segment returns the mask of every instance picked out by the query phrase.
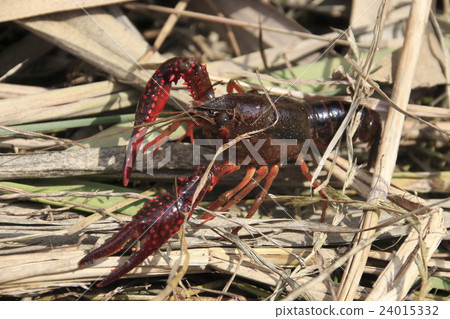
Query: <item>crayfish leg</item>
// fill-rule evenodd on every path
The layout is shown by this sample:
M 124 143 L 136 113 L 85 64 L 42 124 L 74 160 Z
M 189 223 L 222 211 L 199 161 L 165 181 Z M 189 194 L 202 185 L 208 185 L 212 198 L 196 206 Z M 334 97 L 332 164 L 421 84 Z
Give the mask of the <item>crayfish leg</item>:
M 256 212 L 267 195 L 270 188 L 274 180 L 277 176 L 279 172 L 279 164 L 276 164 L 271 167 L 266 177 L 266 180 L 263 189 L 258 194 L 255 199 L 252 205 L 247 214 L 246 218 L 252 218 L 253 216 Z M 242 227 L 236 227 L 232 232 L 232 234 L 237 235 L 237 234 Z
M 256 177 L 251 179 L 244 188 L 240 191 L 227 203 L 221 208 L 221 211 L 225 211 L 227 210 L 233 205 L 239 202 L 254 189 L 267 175 L 269 170 L 268 166 L 264 165 L 259 168 L 256 172 Z
M 244 90 L 240 84 L 236 81 L 232 79 L 232 80 L 229 81 L 226 88 L 228 94 L 232 94 L 233 92 L 233 90 L 235 90 L 239 93 L 243 93 L 244 91 Z
M 320 222 L 324 222 L 325 217 L 326 215 L 326 211 L 328 207 L 328 202 L 326 201 L 327 197 L 323 190 L 318 191 L 320 195 L 324 200 L 322 202 L 322 211 L 320 219 Z M 308 167 L 304 161 L 301 161 L 300 166 L 303 174 L 308 180 L 310 183 L 312 180 L 312 176 L 309 171 Z M 320 186 L 316 180 L 312 184 L 315 189 L 316 187 L 316 189 Z
M 270 170 L 267 175 L 264 187 L 263 188 L 260 193 L 256 196 L 255 200 L 247 214 L 246 218 L 251 218 L 259 207 L 267 195 L 268 191 L 270 188 L 274 180 L 277 176 L 279 172 L 280 165 L 278 164 L 274 164 L 270 169 Z
M 161 146 L 163 144 L 164 144 L 172 133 L 175 132 L 182 123 L 183 122 L 177 122 L 173 123 L 167 128 L 162 131 L 159 136 L 145 146 L 144 146 L 143 150 L 144 152 L 149 148 L 154 145 L 155 145 L 155 147 L 153 151 L 153 154 L 157 154 L 156 153 Z
M 225 211 L 235 204 L 242 200 L 247 195 L 269 174 L 268 166 L 265 165 L 258 168 L 255 173 L 254 168 L 250 167 L 247 171 L 246 175 L 242 181 L 233 189 L 222 194 L 218 200 L 210 205 L 209 210 L 217 210 L 221 205 L 220 211 Z M 246 218 L 251 218 L 254 214 L 260 205 L 265 196 L 266 192 L 264 190 L 267 186 L 267 191 L 278 173 L 274 168 L 274 172 L 271 168 L 271 176 L 269 181 L 267 181 L 263 191 L 259 193 L 257 198 L 261 197 L 261 199 L 255 201 L 247 215 Z M 207 219 L 201 223 L 203 224 L 215 217 L 207 213 L 202 217 Z M 232 233 L 236 234 L 240 228 L 236 228 Z M 256 173 L 256 177 L 252 177 L 255 175 Z
M 256 170 L 256 166 L 249 166 L 244 177 L 239 184 L 232 189 L 225 192 L 220 195 L 218 199 L 209 205 L 208 208 L 211 211 L 215 211 L 230 200 L 233 196 L 245 187 L 251 180 L 255 174 Z M 210 220 L 214 219 L 214 216 L 207 212 L 201 218 L 205 220 L 200 224 L 203 224 Z
M 147 132 L 147 128 L 145 127 L 134 128 L 133 132 L 132 137 L 127 146 L 123 165 L 122 176 L 123 185 L 126 186 L 129 184 L 130 176 L 133 168 L 136 161 L 137 153 L 138 153 Z
M 187 124 L 186 132 L 183 136 L 178 139 L 178 142 L 180 142 L 186 138 L 189 138 L 192 145 L 193 144 L 194 144 L 193 128 L 194 124 L 192 121 L 189 121 Z

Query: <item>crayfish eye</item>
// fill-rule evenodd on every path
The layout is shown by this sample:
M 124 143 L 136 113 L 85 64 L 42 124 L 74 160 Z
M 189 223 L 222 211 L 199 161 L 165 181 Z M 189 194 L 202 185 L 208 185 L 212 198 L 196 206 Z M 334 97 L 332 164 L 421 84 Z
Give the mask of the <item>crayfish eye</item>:
M 215 121 L 218 125 L 222 127 L 224 126 L 232 119 L 230 115 L 226 113 L 221 113 L 216 117 Z
M 208 92 L 205 94 L 205 98 L 208 100 L 210 100 L 214 98 L 214 94 L 212 92 Z

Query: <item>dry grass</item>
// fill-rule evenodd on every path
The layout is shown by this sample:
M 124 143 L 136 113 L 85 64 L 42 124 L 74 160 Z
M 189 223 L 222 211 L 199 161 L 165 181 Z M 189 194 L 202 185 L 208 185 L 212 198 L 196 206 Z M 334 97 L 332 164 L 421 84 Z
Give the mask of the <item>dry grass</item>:
M 174 8 L 112 0 L 76 1 L 82 6 L 62 4 L 49 6 L 42 0 L 30 8 L 25 1 L 9 1 L 0 15 L 2 26 L 0 33 L 0 123 L 1 127 L 0 188 L 0 295 L 2 299 L 70 300 L 77 299 L 100 300 L 282 300 L 445 300 L 450 292 L 449 236 L 450 151 L 449 68 L 448 1 L 437 1 L 437 7 L 430 7 L 431 1 L 411 1 L 413 9 L 403 1 L 392 1 L 381 11 L 379 2 L 368 8 L 355 1 L 346 5 L 284 5 L 282 1 L 179 1 Z M 384 120 L 384 132 L 375 169 L 370 172 L 355 164 L 367 160 L 367 147 L 355 145 L 349 157 L 345 148 L 335 154 L 332 146 L 316 174 L 326 188 L 331 208 L 326 223 L 320 224 L 314 208 L 321 199 L 310 195 L 310 189 L 296 167 L 285 167 L 271 189 L 272 197 L 264 202 L 258 217 L 249 221 L 240 217 L 252 199 L 242 202 L 227 213 L 199 228 L 199 219 L 189 220 L 184 235 L 186 245 L 180 251 L 180 239 L 171 239 L 165 253 L 155 254 L 119 281 L 101 290 L 93 285 L 123 258 L 110 256 L 80 270 L 76 264 L 89 249 L 105 240 L 135 213 L 147 197 L 173 190 L 174 177 L 193 174 L 191 145 L 172 143 L 173 157 L 167 165 L 150 176 L 133 172 L 131 188 L 120 186 L 121 163 L 139 93 L 157 64 L 172 56 L 196 56 L 206 63 L 212 80 L 225 83 L 239 78 L 243 87 L 311 101 L 328 98 L 360 104 L 380 112 Z M 240 180 L 238 175 L 222 181 L 221 188 L 207 196 L 208 202 Z M 190 102 L 187 91 L 180 84 L 171 94 L 181 106 Z M 236 225 L 244 226 L 238 238 L 229 233 Z M 216 86 L 216 97 L 226 93 L 221 83 Z M 178 130 L 173 140 L 184 134 Z

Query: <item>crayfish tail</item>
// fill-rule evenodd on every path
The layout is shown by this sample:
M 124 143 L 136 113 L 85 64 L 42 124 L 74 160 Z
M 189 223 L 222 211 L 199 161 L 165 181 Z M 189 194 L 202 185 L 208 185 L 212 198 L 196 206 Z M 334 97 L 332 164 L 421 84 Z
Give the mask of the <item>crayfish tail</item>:
M 355 135 L 363 142 L 367 142 L 370 145 L 368 157 L 368 168 L 374 167 L 377 157 L 378 150 L 381 139 L 382 131 L 382 123 L 379 114 L 375 111 L 368 109 L 364 108 L 362 112 L 361 121 Z

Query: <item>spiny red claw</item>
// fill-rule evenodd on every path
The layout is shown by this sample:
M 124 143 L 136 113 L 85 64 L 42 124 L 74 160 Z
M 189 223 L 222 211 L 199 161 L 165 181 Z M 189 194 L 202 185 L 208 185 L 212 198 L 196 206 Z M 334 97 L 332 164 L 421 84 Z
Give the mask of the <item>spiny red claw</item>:
M 123 249 L 128 242 L 133 241 L 132 246 L 139 240 L 141 244 L 139 250 L 134 251 L 130 258 L 123 264 L 110 273 L 106 278 L 96 286 L 103 287 L 118 279 L 136 267 L 171 238 L 182 227 L 185 217 L 190 218 L 193 208 L 203 199 L 204 195 L 212 189 L 226 171 L 222 172 L 220 167 L 214 166 L 209 173 L 205 184 L 194 202 L 193 196 L 205 172 L 204 168 L 190 177 L 180 181 L 177 191 L 178 197 L 176 198 L 170 194 L 164 194 L 155 198 L 144 205 L 132 219 L 132 221 L 123 226 L 123 228 L 104 244 L 100 247 L 94 250 L 81 259 L 78 264 L 80 268 L 90 262 L 100 258 L 109 256 Z
M 161 64 L 147 83 L 145 88 L 142 93 L 138 102 L 134 125 L 139 126 L 146 123 L 151 123 L 155 121 L 162 111 L 166 103 L 170 93 L 172 83 L 177 83 L 180 78 L 184 80 L 189 90 L 194 101 L 205 101 L 214 98 L 214 91 L 205 66 L 201 64 L 199 60 L 193 57 L 189 58 L 175 57 Z M 147 129 L 146 127 L 138 127 L 133 130 L 131 139 L 127 148 L 123 166 L 123 183 L 126 187 L 129 182 L 130 176 L 135 163 L 137 155 L 141 148 Z M 149 143 L 150 145 L 154 144 L 174 131 L 182 122 L 172 124 L 168 132 L 163 132 L 160 137 Z M 192 139 L 192 124 L 186 134 Z M 158 143 L 153 151 L 156 152 L 161 143 Z

